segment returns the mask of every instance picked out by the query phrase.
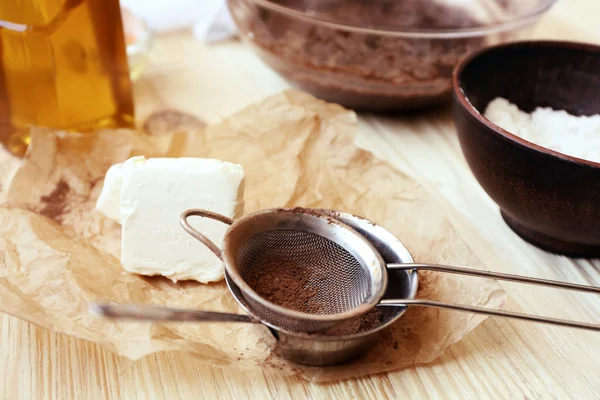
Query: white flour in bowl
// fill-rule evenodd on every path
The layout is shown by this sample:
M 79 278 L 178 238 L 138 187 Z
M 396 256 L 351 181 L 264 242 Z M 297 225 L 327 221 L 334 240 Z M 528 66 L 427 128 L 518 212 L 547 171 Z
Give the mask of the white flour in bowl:
M 502 98 L 495 98 L 486 108 L 484 116 L 492 122 L 509 132 L 538 145 L 564 154 L 600 163 L 600 115 L 578 117 L 569 114 L 565 111 L 538 107 L 530 114 L 521 111 L 517 106 Z

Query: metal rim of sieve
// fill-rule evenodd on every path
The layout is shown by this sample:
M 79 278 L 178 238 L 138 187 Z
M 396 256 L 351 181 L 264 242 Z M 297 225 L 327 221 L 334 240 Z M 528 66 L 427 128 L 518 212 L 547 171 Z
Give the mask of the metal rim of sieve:
M 253 303 L 252 307 L 264 307 L 266 313 L 272 313 L 279 322 L 261 316 L 260 320 L 269 319 L 273 325 L 280 325 L 287 330 L 296 330 L 293 326 L 299 326 L 298 330 L 306 332 L 314 332 L 329 328 L 339 323 L 364 314 L 379 304 L 387 289 L 388 279 L 386 264 L 379 253 L 369 241 L 350 226 L 333 217 L 311 209 L 297 207 L 289 209 L 281 208 L 268 209 L 250 213 L 235 221 L 221 215 L 204 210 L 188 210 L 181 216 L 181 223 L 185 230 L 205 245 L 216 255 L 223 260 L 226 271 L 234 283 L 238 286 L 246 301 Z M 369 276 L 370 292 L 367 298 L 360 298 L 361 304 L 341 312 L 326 314 L 313 314 L 287 308 L 269 301 L 258 294 L 245 280 L 237 269 L 236 258 L 237 250 L 255 234 L 278 229 L 284 229 L 312 234 L 328 240 L 338 245 L 358 262 Z M 192 216 L 199 216 L 213 219 L 230 225 L 225 234 L 221 249 L 190 225 L 186 219 Z
M 388 276 L 386 268 L 386 264 L 379 253 L 369 241 L 348 225 L 336 219 L 315 210 L 297 207 L 290 209 L 283 208 L 267 209 L 251 213 L 233 222 L 224 237 L 222 247 L 222 255 L 225 267 L 232 280 L 240 289 L 241 293 L 262 306 L 286 318 L 320 325 L 323 329 L 364 314 L 377 305 L 383 297 L 387 288 Z M 292 225 L 301 226 L 306 229 L 296 229 L 300 231 L 312 233 L 325 238 L 339 245 L 357 259 L 362 258 L 364 262 L 373 265 L 375 272 L 370 272 L 371 279 L 375 274 L 379 284 L 372 283 L 372 294 L 358 306 L 340 313 L 326 314 L 313 314 L 290 309 L 271 302 L 259 295 L 242 277 L 236 267 L 236 247 L 232 245 L 238 231 L 242 231 L 245 226 L 263 223 L 266 218 L 281 222 L 285 226 Z M 279 226 L 278 222 L 273 225 Z
M 381 256 L 385 263 L 414 263 L 413 258 L 406 246 L 396 236 L 380 225 L 354 214 L 325 209 L 316 209 L 316 211 L 331 217 L 352 228 L 367 239 Z M 399 306 L 394 308 L 394 313 L 379 325 L 367 330 L 345 335 L 325 335 L 317 333 L 306 333 L 288 330 L 264 320 L 256 313 L 244 298 L 242 292 L 226 270 L 225 277 L 226 285 L 234 298 L 244 311 L 274 331 L 295 337 L 304 337 L 323 342 L 335 342 L 358 339 L 375 334 L 384 330 L 397 321 L 407 310 L 408 306 Z M 418 270 L 414 269 L 410 271 L 387 271 L 388 275 L 397 273 L 404 274 L 407 282 L 407 288 L 406 299 L 414 299 L 418 289 Z M 389 292 L 391 298 L 402 297 Z

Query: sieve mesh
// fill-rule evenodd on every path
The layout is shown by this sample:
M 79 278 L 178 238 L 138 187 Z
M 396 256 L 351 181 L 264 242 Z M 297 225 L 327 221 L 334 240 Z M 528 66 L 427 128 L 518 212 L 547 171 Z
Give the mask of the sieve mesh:
M 352 310 L 367 301 L 371 295 L 371 278 L 367 270 L 352 254 L 336 243 L 326 238 L 310 232 L 287 229 L 274 229 L 256 233 L 239 245 L 235 254 L 235 267 L 243 281 L 263 299 L 287 309 L 315 315 L 332 315 Z M 272 324 L 288 330 L 316 331 L 336 324 L 322 321 L 306 321 L 290 317 L 274 310 L 263 302 L 259 302 L 244 294 L 245 299 L 256 313 Z

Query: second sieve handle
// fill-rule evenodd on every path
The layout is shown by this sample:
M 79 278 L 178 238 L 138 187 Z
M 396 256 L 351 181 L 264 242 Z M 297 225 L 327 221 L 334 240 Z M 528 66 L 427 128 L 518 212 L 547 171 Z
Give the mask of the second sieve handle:
M 126 319 L 150 321 L 166 321 L 189 322 L 229 322 L 258 323 L 259 321 L 248 315 L 205 311 L 162 307 L 146 305 L 128 304 L 92 304 L 90 308 L 94 314 L 113 319 Z
M 222 252 L 220 248 L 203 234 L 191 226 L 188 221 L 188 218 L 192 216 L 198 216 L 213 219 L 229 225 L 233 224 L 233 219 L 220 214 L 205 210 L 199 209 L 190 209 L 183 212 L 180 217 L 180 223 L 184 230 L 193 237 L 202 243 L 220 259 L 222 260 Z
M 600 325 L 588 323 L 520 313 L 477 307 L 466 305 L 445 303 L 424 299 L 383 299 L 378 306 L 415 306 L 428 307 L 442 309 L 449 309 L 459 311 L 524 320 L 595 331 L 600 331 Z M 451 266 L 432 264 L 388 264 L 387 268 L 391 270 L 428 270 L 502 280 L 577 291 L 600 294 L 600 287 L 576 284 L 517 275 L 499 273 L 487 271 Z

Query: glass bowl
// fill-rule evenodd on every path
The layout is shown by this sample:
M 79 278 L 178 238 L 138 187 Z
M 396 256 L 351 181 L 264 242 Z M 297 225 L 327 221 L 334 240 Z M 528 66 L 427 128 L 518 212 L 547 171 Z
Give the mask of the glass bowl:
M 451 97 L 451 76 L 454 66 L 469 53 L 485 46 L 528 38 L 536 22 L 557 0 L 227 0 L 230 12 L 243 37 L 266 63 L 293 85 L 324 100 L 362 111 L 394 111 L 424 108 L 448 102 Z

